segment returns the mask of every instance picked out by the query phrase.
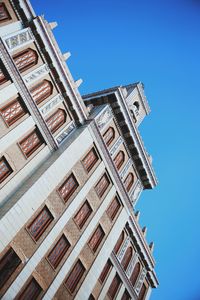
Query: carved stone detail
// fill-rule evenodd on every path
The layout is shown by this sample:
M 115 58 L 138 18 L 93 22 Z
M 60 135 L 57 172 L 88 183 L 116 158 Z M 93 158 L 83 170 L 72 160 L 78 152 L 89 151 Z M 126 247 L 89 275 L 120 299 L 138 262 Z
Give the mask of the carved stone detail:
M 142 189 L 142 185 L 140 181 L 138 180 L 130 196 L 131 200 L 133 205 L 135 205 L 137 200 L 139 197 L 141 193 L 143 188 Z
M 118 260 L 121 261 L 129 244 L 130 240 L 130 239 L 131 238 L 127 237 L 122 246 L 120 250 L 118 255 L 117 256 Z
M 135 289 L 134 289 L 137 295 L 139 295 L 139 293 L 141 289 L 143 283 L 146 276 L 147 271 L 145 270 L 147 269 L 143 268 L 136 283 Z
M 116 151 L 123 142 L 123 138 L 120 136 L 114 144 L 110 150 L 110 155 L 113 156 L 114 155 Z
M 132 163 L 132 161 L 133 160 L 129 159 L 122 170 L 120 174 L 120 178 L 123 179 L 125 176 L 128 170 Z
M 23 77 L 24 80 L 26 84 L 30 84 L 41 77 L 45 75 L 45 74 L 49 72 L 49 70 L 48 66 L 44 64 L 44 65 L 41 66 L 35 70 L 31 73 L 30 73 Z
M 23 29 L 25 30 L 21 30 L 18 34 L 15 34 L 7 38 L 5 36 L 4 40 L 7 47 L 10 51 L 12 51 L 26 43 L 32 40 L 34 40 L 31 32 L 30 29 Z
M 42 115 L 44 115 L 48 113 L 54 106 L 63 101 L 64 101 L 63 97 L 59 94 L 54 97 L 48 102 L 40 108 L 40 111 Z
M 57 143 L 59 144 L 72 132 L 75 127 L 75 125 L 72 121 L 72 123 L 70 123 L 68 127 L 63 131 L 59 135 L 56 139 Z
M 100 131 L 101 130 L 102 130 L 108 122 L 113 116 L 112 112 L 110 107 L 107 107 L 96 120 L 97 125 Z

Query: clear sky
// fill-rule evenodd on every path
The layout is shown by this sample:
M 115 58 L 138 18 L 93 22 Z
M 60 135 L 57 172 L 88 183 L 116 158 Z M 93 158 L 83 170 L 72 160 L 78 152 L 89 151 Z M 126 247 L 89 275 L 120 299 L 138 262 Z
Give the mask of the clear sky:
M 145 92 L 152 111 L 139 128 L 148 151 L 153 157 L 153 164 L 159 180 L 159 186 L 154 190 L 148 190 L 143 193 L 137 206 L 141 211 L 140 224 L 148 227 L 147 238 L 150 243 L 152 239 L 155 243 L 156 270 L 160 283 L 159 288 L 153 292 L 151 300 L 200 300 L 200 290 L 199 258 L 200 250 L 200 212 L 199 195 L 200 180 L 199 176 L 200 162 L 200 124 L 199 120 L 200 100 L 200 1 L 190 0 L 139 0 L 109 0 L 45 1 L 31 0 L 32 4 L 38 14 L 44 14 L 47 21 L 57 21 L 59 26 L 53 31 L 63 52 L 70 51 L 72 55 L 68 62 L 72 74 L 75 79 L 83 78 L 84 82 L 79 90 L 82 94 L 102 89 L 115 85 L 126 84 L 136 81 L 142 81 L 145 86 Z

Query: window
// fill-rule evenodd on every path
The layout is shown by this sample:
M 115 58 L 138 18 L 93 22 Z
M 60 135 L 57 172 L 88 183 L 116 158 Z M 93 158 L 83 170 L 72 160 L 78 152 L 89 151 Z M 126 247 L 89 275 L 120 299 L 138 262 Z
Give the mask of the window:
M 100 198 L 101 198 L 107 189 L 110 183 L 110 182 L 107 175 L 105 173 L 101 178 L 99 182 L 97 184 L 95 188 L 97 193 Z
M 0 157 L 0 183 L 2 183 L 13 171 L 7 161 L 3 156 L 1 159 Z
M 139 294 L 138 300 L 144 300 L 144 299 L 146 292 L 147 288 L 146 288 L 145 284 L 143 284 Z
M 125 186 L 127 192 L 129 192 L 134 182 L 134 177 L 132 173 L 129 173 L 124 182 L 124 186 Z
M 41 287 L 38 283 L 33 277 L 31 280 L 25 288 L 23 292 L 15 299 L 20 300 L 33 300 L 37 299 L 37 298 L 42 292 L 43 291 Z
M 120 207 L 121 206 L 119 201 L 116 196 L 112 201 L 110 205 L 107 210 L 107 213 L 110 219 L 113 220 L 115 217 L 120 208 Z
M 62 109 L 58 109 L 55 113 L 50 116 L 46 121 L 47 125 L 52 133 L 54 133 L 56 131 L 65 123 L 66 119 L 66 112 Z
M 3 22 L 10 20 L 11 20 L 10 14 L 9 14 L 7 9 L 4 3 L 0 3 L 0 23 Z
M 114 299 L 114 298 L 116 295 L 121 283 L 121 280 L 118 274 L 116 274 L 108 290 L 108 297 L 109 295 L 110 299 Z
M 117 254 L 124 240 L 124 231 L 122 231 L 121 235 L 119 237 L 115 246 L 113 250 L 114 250 L 115 254 Z
M 51 95 L 53 90 L 53 86 L 51 82 L 47 80 L 44 80 L 30 90 L 31 94 L 35 102 L 38 104 L 40 103 Z
M 130 279 L 130 281 L 134 287 L 135 284 L 137 279 L 140 272 L 140 264 L 141 263 L 137 262 L 132 273 Z
M 72 173 L 66 180 L 63 184 L 59 189 L 59 193 L 66 203 L 67 199 L 68 200 L 78 187 L 78 183 L 74 175 Z
M 2 117 L 7 125 L 10 126 L 18 120 L 23 116 L 26 114 L 26 110 L 24 106 L 21 103 L 19 98 L 18 98 L 13 101 L 9 103 L 0 109 L 0 110 Z
M 130 300 L 131 298 L 127 290 L 126 289 L 121 299 L 122 300 Z
M 58 268 L 57 267 L 69 248 L 70 246 L 70 244 L 64 234 L 63 234 L 52 250 L 48 256 L 48 259 L 51 264 L 54 268 Z
M 28 227 L 28 230 L 32 237 L 37 241 L 41 236 L 52 221 L 53 220 L 53 216 L 52 215 L 46 206 L 42 209 L 42 210 Z
M 83 160 L 82 162 L 84 167 L 87 171 L 88 172 L 92 169 L 96 162 L 97 162 L 98 158 L 97 154 L 94 148 L 91 150 L 90 151 Z
M 92 209 L 88 202 L 89 201 L 85 201 L 85 202 L 81 208 L 75 216 L 74 219 L 75 223 L 77 224 L 79 228 L 82 228 L 87 220 L 91 214 L 92 213 Z
M 129 247 L 126 251 L 122 260 L 121 264 L 124 269 L 125 270 L 126 270 L 128 266 L 132 256 L 132 252 L 133 252 L 131 247 Z
M 0 85 L 6 82 L 7 80 L 7 79 L 2 69 L 0 69 Z
M 115 132 L 113 128 L 111 127 L 109 127 L 107 131 L 103 134 L 103 138 L 106 145 L 109 146 L 111 144 L 115 137 Z
M 40 134 L 39 134 L 38 130 L 35 130 L 31 133 L 20 142 L 19 144 L 23 153 L 24 153 L 26 157 L 28 157 L 32 154 L 42 145 L 43 141 L 41 138 Z
M 114 163 L 117 169 L 119 170 L 122 165 L 123 165 L 125 158 L 124 152 L 122 151 L 120 151 L 114 159 Z
M 65 282 L 65 284 L 69 291 L 72 293 L 74 292 L 78 284 L 79 284 L 82 277 L 86 269 L 85 268 L 80 260 L 77 261 L 77 262 L 70 273 Z
M 112 263 L 111 262 L 109 258 L 101 273 L 99 279 L 99 280 L 103 285 L 103 283 L 105 280 L 108 274 L 112 267 Z
M 13 56 L 13 59 L 16 65 L 16 66 L 20 72 L 23 72 L 27 70 L 37 64 L 38 59 L 38 55 L 37 55 L 36 51 L 33 50 L 29 48 Z
M 105 235 L 105 234 L 101 226 L 99 225 L 92 236 L 89 242 L 88 243 L 88 244 L 92 250 L 93 252 L 97 252 L 96 251 L 98 248 Z
M 20 258 L 17 255 L 11 247 L 4 255 L 1 259 L 0 262 L 0 288 L 2 288 L 5 283 L 17 268 L 21 262 Z
M 95 298 L 91 293 L 88 299 L 89 300 L 95 300 Z

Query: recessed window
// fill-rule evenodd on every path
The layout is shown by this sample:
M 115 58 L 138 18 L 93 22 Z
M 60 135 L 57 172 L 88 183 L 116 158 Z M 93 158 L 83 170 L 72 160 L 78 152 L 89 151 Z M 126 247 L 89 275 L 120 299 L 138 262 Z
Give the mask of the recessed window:
M 107 175 L 105 174 L 104 174 L 99 181 L 96 186 L 95 189 L 99 197 L 101 198 L 107 189 L 110 183 L 110 182 Z
M 119 170 L 123 164 L 125 160 L 125 156 L 123 151 L 120 151 L 116 156 L 114 159 L 114 163 L 117 169 Z
M 99 280 L 103 285 L 103 283 L 108 275 L 108 274 L 112 267 L 112 263 L 111 262 L 109 258 L 101 273 L 99 279 Z
M 53 90 L 53 86 L 51 82 L 47 80 L 44 80 L 31 89 L 31 94 L 35 102 L 38 104 L 45 100 L 46 99 L 52 94 Z
M 127 192 L 129 192 L 131 188 L 132 187 L 134 182 L 134 178 L 133 173 L 129 173 L 124 182 L 124 185 Z
M 2 62 L 0 60 L 0 85 L 4 84 L 8 79 L 6 78 L 8 77 L 6 73 L 7 73 L 5 70 L 5 68 Z
M 115 132 L 113 128 L 114 127 L 109 127 L 107 131 L 103 134 L 103 138 L 106 145 L 109 146 L 111 144 L 115 137 Z
M 85 202 L 76 215 L 75 214 L 74 220 L 76 224 L 77 224 L 79 228 L 82 228 L 91 214 L 92 213 L 92 209 L 88 202 L 89 201 L 85 201 Z
M 93 149 L 89 151 L 89 152 L 83 160 L 83 162 L 82 160 L 83 165 L 87 171 L 88 172 L 90 171 L 98 160 L 98 156 L 94 148 Z
M 37 297 L 41 294 L 43 290 L 36 280 L 33 277 L 31 280 L 25 288 L 23 292 L 15 299 L 18 300 L 33 300 L 37 299 Z
M 105 234 L 101 226 L 99 225 L 92 236 L 88 243 L 88 244 L 94 253 L 95 252 L 96 252 L 99 246 L 105 235 Z
M 131 275 L 130 280 L 130 281 L 132 284 L 134 286 L 139 275 L 140 271 L 140 264 L 141 263 L 137 262 Z
M 80 260 L 78 260 L 74 266 L 72 270 L 68 276 L 65 282 L 65 284 L 68 290 L 72 293 L 74 292 L 81 279 L 84 274 L 85 270 L 86 270 L 84 266 Z
M 7 9 L 4 3 L 0 3 L 0 23 L 3 22 L 10 20 L 11 20 L 11 18 L 10 14 L 9 14 Z
M 66 112 L 62 109 L 58 109 L 55 113 L 50 116 L 46 121 L 47 125 L 49 129 L 52 133 L 56 132 L 66 121 Z
M 41 236 L 49 225 L 53 220 L 53 217 L 48 208 L 45 206 L 42 210 L 32 222 L 28 227 L 28 230 L 32 237 L 37 241 Z
M 3 286 L 9 278 L 17 268 L 21 262 L 21 260 L 12 248 L 10 248 L 4 255 L 1 259 L 0 262 L 0 288 L 4 287 Z
M 37 64 L 38 60 L 38 57 L 37 52 L 30 48 L 27 49 L 22 51 L 23 52 L 17 53 L 17 54 L 13 56 L 13 59 L 16 65 L 16 66 L 20 72 L 23 72 L 27 70 Z
M 79 186 L 77 181 L 74 175 L 72 173 L 65 181 L 59 189 L 59 193 L 66 203 L 67 199 L 68 200 L 78 187 Z
M 25 156 L 28 157 L 36 151 L 43 143 L 43 141 L 40 134 L 39 134 L 38 130 L 35 130 L 32 132 L 19 143 L 21 149 Z
M 113 220 L 114 220 L 115 217 L 120 208 L 121 205 L 118 199 L 117 198 L 116 196 L 112 201 L 107 210 L 107 213 L 110 219 Z
M 121 264 L 124 269 L 125 270 L 126 270 L 129 264 L 132 257 L 132 255 L 133 251 L 131 247 L 128 247 L 121 262 Z
M 52 250 L 48 256 L 48 259 L 51 264 L 54 268 L 58 268 L 57 267 L 64 256 L 67 252 L 70 246 L 70 244 L 68 240 L 67 239 L 64 234 L 63 234 Z
M 26 110 L 24 105 L 22 105 L 21 100 L 18 98 L 13 101 L 10 102 L 0 109 L 0 113 L 1 113 L 3 119 L 8 126 L 10 126 L 18 120 L 23 116 L 26 114 Z
M 122 231 L 117 241 L 113 250 L 114 250 L 115 254 L 117 254 L 119 250 L 120 249 L 122 244 L 124 240 L 124 231 Z
M 145 285 L 146 284 L 143 284 L 139 294 L 138 300 L 144 300 L 145 298 L 145 296 L 147 289 Z
M 5 158 L 6 157 L 2 157 L 1 159 L 0 157 L 0 183 L 2 183 L 13 171 L 12 169 Z
M 130 300 L 131 299 L 130 295 L 126 289 L 121 299 L 122 300 Z
M 108 293 L 107 293 L 110 299 L 114 299 L 117 293 L 122 282 L 118 274 L 116 274 L 109 288 Z

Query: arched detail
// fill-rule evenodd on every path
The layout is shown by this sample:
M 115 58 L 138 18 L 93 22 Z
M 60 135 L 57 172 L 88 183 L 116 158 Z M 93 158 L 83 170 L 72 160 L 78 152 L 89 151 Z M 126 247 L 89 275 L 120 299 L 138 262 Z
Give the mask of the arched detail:
M 11 17 L 6 7 L 5 3 L 0 3 L 0 23 L 5 22 L 11 20 Z
M 129 192 L 131 188 L 133 185 L 134 181 L 134 177 L 133 173 L 129 173 L 124 182 L 124 185 L 127 192 Z
M 109 127 L 107 131 L 103 134 L 103 138 L 106 145 L 109 146 L 114 139 L 115 137 L 115 131 L 113 127 Z
M 131 275 L 130 280 L 130 281 L 132 284 L 134 286 L 139 275 L 140 271 L 140 264 L 141 263 L 137 262 Z
M 137 108 L 138 112 L 140 107 L 140 106 L 138 101 L 135 101 L 133 105 Z
M 114 163 L 117 169 L 119 170 L 123 164 L 125 160 L 125 155 L 123 151 L 120 151 L 116 156 L 114 159 Z
M 22 51 L 23 52 L 17 53 L 17 54 L 13 56 L 13 59 L 16 65 L 16 66 L 20 72 L 23 72 L 27 70 L 37 64 L 38 60 L 38 56 L 37 52 L 30 48 L 27 49 Z
M 52 133 L 53 133 L 59 129 L 66 121 L 66 112 L 62 109 L 58 109 L 55 113 L 50 116 L 46 121 L 48 127 Z
M 34 100 L 37 104 L 41 103 L 43 101 L 51 95 L 53 91 L 53 86 L 51 82 L 47 80 L 44 80 L 42 81 L 31 89 L 31 94 Z
M 126 270 L 132 257 L 133 251 L 131 247 L 128 247 L 126 251 L 122 260 L 121 264 L 124 269 L 125 270 Z
M 113 249 L 115 253 L 116 254 L 117 254 L 124 240 L 125 235 L 123 230 L 122 232 L 118 239 L 116 244 L 115 245 L 114 249 Z
M 139 294 L 138 300 L 144 300 L 145 298 L 145 296 L 147 289 L 144 283 L 143 284 Z

